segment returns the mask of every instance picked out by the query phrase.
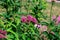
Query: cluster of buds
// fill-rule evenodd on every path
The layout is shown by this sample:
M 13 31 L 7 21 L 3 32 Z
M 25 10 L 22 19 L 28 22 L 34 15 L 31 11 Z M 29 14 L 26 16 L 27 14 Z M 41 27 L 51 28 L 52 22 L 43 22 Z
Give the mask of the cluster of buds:
M 30 15 L 26 15 L 28 16 L 23 16 L 21 17 L 21 21 L 25 23 L 34 22 L 32 23 L 37 23 L 37 19 Z

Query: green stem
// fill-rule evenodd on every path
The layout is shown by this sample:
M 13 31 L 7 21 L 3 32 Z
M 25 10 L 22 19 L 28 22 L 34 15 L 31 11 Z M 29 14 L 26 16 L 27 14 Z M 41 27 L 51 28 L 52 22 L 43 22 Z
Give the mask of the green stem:
M 51 23 L 52 11 L 53 6 L 53 2 L 52 1 L 50 12 L 50 23 Z

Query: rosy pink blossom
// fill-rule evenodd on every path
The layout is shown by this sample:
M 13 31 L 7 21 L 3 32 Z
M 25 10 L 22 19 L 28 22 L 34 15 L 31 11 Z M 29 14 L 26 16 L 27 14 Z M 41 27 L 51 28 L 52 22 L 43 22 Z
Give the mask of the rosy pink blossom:
M 37 19 L 33 17 L 30 15 L 29 14 L 26 18 L 26 16 L 22 16 L 21 21 L 27 23 L 32 22 L 36 24 L 37 23 Z
M 32 21 L 33 23 L 37 23 L 37 19 L 30 15 L 27 16 L 28 21 Z
M 1 34 L 6 35 L 8 33 L 4 30 L 5 31 L 1 30 L 0 30 L 0 32 Z
M 23 22 L 27 22 L 27 17 L 23 16 L 22 15 L 21 21 Z
M 60 22 L 60 16 L 58 16 L 55 23 L 57 26 Z
M 35 23 L 37 23 L 37 19 L 36 18 L 32 18 L 32 22 Z
M 57 19 L 58 22 L 60 22 L 60 16 L 58 16 Z
M 32 21 L 32 17 L 33 18 L 31 15 L 27 15 L 27 19 L 30 21 Z
M 54 14 L 52 17 L 52 20 L 55 20 L 56 18 L 56 16 Z

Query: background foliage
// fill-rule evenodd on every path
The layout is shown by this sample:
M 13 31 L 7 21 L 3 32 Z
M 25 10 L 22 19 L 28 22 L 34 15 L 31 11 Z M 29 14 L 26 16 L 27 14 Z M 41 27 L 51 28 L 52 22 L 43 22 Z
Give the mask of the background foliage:
M 7 38 L 4 38 L 2 40 L 60 40 L 60 31 L 59 30 L 60 30 L 60 25 L 58 24 L 58 25 L 55 24 L 56 20 L 53 20 L 51 19 L 52 16 L 48 17 L 48 15 L 46 15 L 44 12 L 47 7 L 47 4 L 45 0 L 0 0 L 0 6 L 3 7 L 5 9 L 5 12 L 3 12 L 0 14 L 0 30 L 6 30 L 7 31 L 7 35 L 6 36 L 7 36 Z M 22 16 L 27 16 L 27 15 L 30 15 L 37 19 L 38 22 L 37 24 L 39 24 L 40 25 L 41 24 L 41 25 L 44 25 L 47 26 L 47 30 L 46 31 L 43 31 L 43 30 L 45 30 L 46 28 L 44 28 L 42 29 L 42 27 L 41 28 L 35 27 L 35 23 L 30 22 L 30 23 L 25 23 L 21 21 L 21 18 Z M 52 10 L 53 5 L 51 6 L 51 10 Z M 50 15 L 52 15 L 52 11 L 51 12 Z M 60 16 L 57 16 L 56 19 Z M 49 18 L 47 19 L 47 18 Z M 41 30 L 42 29 L 42 30 Z M 42 31 L 43 31 L 43 32 Z M 1 34 L 1 33 L 0 34 Z
M 41 11 L 45 9 L 45 6 L 46 4 L 44 0 L 0 0 L 0 6 L 1 6 L 7 11 L 1 14 L 0 15 L 0 29 L 2 30 L 6 30 L 7 32 L 7 36 L 6 40 L 40 40 L 40 34 L 38 28 L 34 27 L 34 24 L 32 23 L 28 24 L 24 23 L 21 22 L 21 16 L 24 15 L 28 15 L 29 14 L 37 18 L 38 22 L 40 20 L 38 19 L 42 13 Z M 1 39 L 4 40 L 6 39 Z

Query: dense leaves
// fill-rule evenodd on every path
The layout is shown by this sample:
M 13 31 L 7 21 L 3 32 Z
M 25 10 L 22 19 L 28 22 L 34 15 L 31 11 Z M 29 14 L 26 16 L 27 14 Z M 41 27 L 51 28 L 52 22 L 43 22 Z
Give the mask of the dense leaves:
M 54 4 L 53 3 L 52 1 L 51 12 L 50 19 L 47 20 L 48 17 L 44 15 L 43 9 L 44 10 L 48 7 L 45 5 L 47 5 L 45 0 L 0 0 L 0 6 L 2 6 L 6 11 L 5 12 L 0 14 L 0 39 L 3 40 L 60 40 L 60 16 L 57 16 L 57 18 L 54 14 L 52 17 L 52 8 Z

